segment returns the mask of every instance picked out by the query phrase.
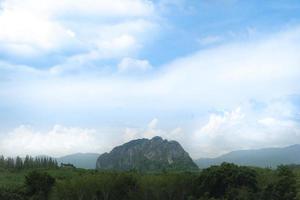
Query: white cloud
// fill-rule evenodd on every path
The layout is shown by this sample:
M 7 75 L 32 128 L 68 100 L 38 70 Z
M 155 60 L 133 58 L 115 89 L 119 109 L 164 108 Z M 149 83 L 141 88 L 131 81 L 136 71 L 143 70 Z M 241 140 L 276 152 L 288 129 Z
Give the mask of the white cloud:
M 119 72 L 123 73 L 126 72 L 144 72 L 152 69 L 152 67 L 148 60 L 140 60 L 127 57 L 125 59 L 124 57 L 118 65 L 118 68 Z
M 223 40 L 222 39 L 220 36 L 209 35 L 211 36 L 209 36 L 197 39 L 197 42 L 202 45 L 209 45 L 217 43 Z
M 125 105 L 128 107 L 136 107 L 141 102 L 148 107 L 155 106 L 164 109 L 189 108 L 194 109 L 195 105 L 205 107 L 229 108 L 238 104 L 251 98 L 256 99 L 266 100 L 293 93 L 298 93 L 300 89 L 297 83 L 300 73 L 298 66 L 300 62 L 299 57 L 296 52 L 299 52 L 299 29 L 295 28 L 269 36 L 262 40 L 224 45 L 208 50 L 200 51 L 197 53 L 177 60 L 164 66 L 152 76 L 142 80 L 125 80 L 121 78 L 111 77 L 83 77 L 66 80 L 44 82 L 44 85 L 36 84 L 31 88 L 25 88 L 28 98 L 40 101 L 40 98 L 44 97 L 54 105 L 58 96 L 51 93 L 60 94 L 59 98 L 74 102 L 81 102 L 82 97 L 88 105 L 95 105 L 96 102 L 101 102 L 101 106 L 106 107 L 112 105 Z M 72 81 L 72 87 L 66 86 Z M 45 87 L 48 94 L 43 93 Z M 32 95 L 29 91 L 35 91 Z M 20 93 L 25 94 L 21 89 Z M 72 63 L 77 63 L 76 59 Z M 79 58 L 78 63 L 82 62 Z M 41 91 L 43 95 L 39 94 Z
M 98 152 L 102 148 L 100 145 L 102 141 L 98 141 L 98 139 L 96 136 L 96 131 L 92 129 L 85 129 L 73 127 L 64 127 L 59 125 L 55 125 L 50 131 L 46 132 L 39 132 L 28 126 L 21 126 L 15 129 L 10 133 L 4 136 L 2 136 L 0 146 L 1 153 L 7 156 L 14 156 L 18 155 L 22 156 L 27 155 L 42 155 L 59 156 L 72 153 L 79 152 Z
M 44 17 L 37 16 L 29 10 L 24 11 L 5 9 L 0 14 L 0 41 L 2 50 L 8 50 L 22 57 L 27 56 L 36 55 L 41 52 L 47 51 L 51 51 L 58 48 L 62 45 L 65 45 L 73 39 L 73 36 L 69 34 L 71 31 L 65 28 L 60 24 L 54 21 L 52 21 Z
M 164 138 L 172 140 L 182 138 L 183 131 L 180 127 L 173 130 L 164 130 L 157 128 L 158 119 L 155 118 L 150 121 L 146 129 L 130 128 L 126 128 L 122 136 L 123 137 L 116 136 L 113 129 L 109 129 L 99 134 L 99 130 L 75 127 L 67 127 L 59 125 L 56 125 L 51 129 L 47 131 L 38 131 L 30 126 L 22 125 L 7 133 L 0 135 L 0 153 L 6 156 L 21 156 L 30 155 L 34 156 L 41 155 L 45 155 L 58 157 L 79 152 L 90 152 L 103 153 L 109 151 L 116 146 L 134 139 L 143 138 L 148 138 L 150 139 L 155 136 L 160 136 Z M 106 131 L 107 135 L 103 135 Z
M 158 85 L 158 90 L 162 86 L 166 89 L 168 94 L 173 94 L 171 98 L 173 102 L 180 100 L 186 104 L 196 105 L 194 104 L 209 105 L 223 108 L 229 105 L 236 105 L 251 98 L 258 99 L 270 99 L 289 94 L 298 93 L 300 89 L 296 83 L 300 75 L 300 67 L 299 69 L 300 59 L 296 52 L 300 51 L 299 45 L 300 41 L 299 33 L 300 29 L 297 27 L 273 34 L 256 41 L 240 42 L 222 45 L 211 49 L 200 51 L 194 54 L 174 61 L 165 66 L 165 76 L 160 77 Z
M 150 111 L 154 116 L 167 115 L 174 115 L 175 122 L 168 121 L 175 128 L 165 128 L 163 123 L 159 129 L 155 119 L 152 127 L 126 129 L 126 133 L 124 137 L 129 138 L 160 135 L 167 138 L 172 133 L 184 138 L 180 141 L 191 146 L 185 145 L 194 157 L 215 155 L 232 150 L 243 148 L 251 148 L 287 145 L 299 140 L 299 123 L 291 118 L 295 115 L 299 116 L 299 109 L 287 102 L 269 101 L 289 94 L 299 94 L 300 58 L 298 54 L 300 50 L 300 41 L 299 26 L 281 32 L 268 35 L 263 39 L 223 45 L 206 50 L 200 51 L 162 66 L 150 76 L 143 79 L 127 79 L 121 76 L 117 76 L 77 75 L 67 77 L 53 76 L 40 77 L 37 74 L 35 80 L 27 81 L 17 78 L 0 85 L 0 100 L 11 107 L 23 107 L 30 111 L 39 108 L 47 114 L 59 114 L 63 111 L 72 116 L 74 112 L 80 114 L 88 112 L 95 115 L 104 111 L 110 114 L 110 119 L 113 120 L 122 113 L 124 123 L 131 122 L 138 126 L 136 119 L 144 118 Z M 198 116 L 200 111 L 215 110 L 229 110 L 224 113 L 214 113 L 207 119 L 207 123 L 199 123 L 195 129 L 184 123 L 186 119 L 181 114 L 182 109 L 187 115 Z M 267 102 L 262 111 L 258 112 L 241 104 L 250 99 Z M 241 105 L 241 110 L 234 110 L 237 105 Z M 271 127 L 266 124 L 277 124 Z M 176 122 L 183 121 L 179 126 Z M 21 71 L 18 77 L 23 77 Z M 76 59 L 72 61 L 76 63 Z M 130 111 L 127 115 L 126 111 Z
M 144 125 L 138 124 L 138 127 L 134 126 L 115 131 L 110 129 L 103 131 L 97 131 L 93 129 L 86 129 L 73 127 L 55 126 L 49 131 L 36 131 L 32 128 L 27 126 L 21 126 L 8 134 L 2 136 L 0 144 L 0 151 L 7 155 L 22 155 L 29 154 L 36 155 L 40 154 L 55 155 L 62 155 L 79 152 L 96 152 L 100 153 L 111 150 L 115 146 L 134 139 L 143 138 L 151 138 L 155 136 L 160 136 L 166 139 L 179 141 L 185 149 L 194 158 L 215 156 L 235 150 L 255 148 L 287 146 L 296 143 L 300 140 L 300 125 L 296 119 L 287 119 L 280 113 L 269 112 L 272 104 L 278 106 L 279 102 L 282 102 L 282 108 L 287 104 L 287 99 L 284 103 L 280 100 L 273 100 L 267 103 L 261 108 L 257 110 L 254 105 L 246 103 L 230 111 L 218 112 L 211 113 L 205 120 L 196 118 L 191 121 L 186 121 L 179 126 L 178 124 L 167 128 L 160 122 L 158 118 L 154 118 Z M 284 108 L 288 110 L 292 108 L 288 106 Z
M 85 55 L 85 59 L 89 59 L 89 55 L 93 54 L 98 56 L 92 56 L 92 59 L 106 57 L 125 56 L 142 47 L 144 43 L 149 37 L 148 33 L 154 33 L 156 28 L 154 7 L 150 1 L 146 0 L 89 0 L 85 1 L 79 0 L 71 0 L 54 1 L 46 0 L 41 3 L 37 0 L 26 0 L 22 1 L 12 0 L 4 0 L 0 12 L 0 37 L 1 51 L 21 58 L 31 56 L 44 56 L 50 54 L 58 54 L 65 57 Z
M 130 140 L 141 138 L 146 138 L 150 139 L 156 136 L 160 136 L 165 137 L 165 136 L 167 133 L 167 132 L 158 128 L 157 127 L 159 121 L 157 118 L 153 118 L 147 125 L 147 128 L 125 128 L 125 130 L 123 136 L 125 142 L 129 141 Z
M 154 69 L 150 75 L 142 79 L 127 79 L 121 76 L 100 76 L 93 71 L 89 74 L 76 74 L 68 77 L 52 76 L 46 77 L 37 75 L 29 81 L 22 80 L 28 75 L 19 73 L 7 78 L 15 78 L 15 82 L 9 82 L 5 85 L 0 85 L 1 99 L 8 102 L 12 99 L 18 99 L 18 105 L 24 105 L 29 108 L 38 106 L 42 108 L 46 106 L 55 111 L 59 111 L 63 109 L 78 111 L 89 108 L 91 112 L 97 113 L 104 109 L 113 108 L 125 108 L 134 112 L 145 113 L 152 110 L 160 110 L 160 112 L 169 112 L 183 110 L 193 113 L 194 110 L 216 109 L 231 109 L 242 102 L 254 99 L 265 101 L 289 94 L 295 94 L 300 93 L 298 81 L 300 74 L 300 58 L 296 52 L 300 52 L 299 28 L 293 28 L 282 32 L 273 34 L 261 40 L 229 44 L 201 51 L 189 56 L 179 59 L 160 67 Z M 74 66 L 78 63 L 85 62 L 85 58 L 77 58 L 70 61 L 69 66 Z M 272 108 L 272 113 L 288 112 L 278 106 Z M 51 70 L 55 74 L 67 69 L 58 67 Z
M 137 129 L 133 128 L 125 128 L 125 129 L 124 133 L 123 138 L 125 142 L 132 140 L 140 138 L 139 137 L 139 131 Z
M 228 151 L 236 148 L 236 144 L 241 144 L 246 145 L 244 141 L 242 142 L 243 134 L 247 134 L 249 133 L 241 133 L 241 128 L 244 123 L 245 114 L 242 112 L 240 107 L 239 107 L 231 111 L 226 111 L 220 114 L 211 114 L 207 122 L 194 132 L 193 139 L 193 144 L 199 148 L 198 152 L 195 153 L 197 157 L 205 155 L 207 157 L 221 154 Z
M 264 118 L 259 120 L 258 122 L 264 125 L 269 126 L 279 123 L 277 122 L 279 121 L 273 118 L 269 117 L 268 118 Z
M 262 109 L 258 111 L 246 109 L 242 112 L 243 108 L 239 108 L 232 111 L 219 114 L 211 114 L 207 122 L 194 132 L 194 138 L 193 149 L 197 148 L 200 150 L 196 151 L 192 150 L 192 154 L 196 157 L 206 157 L 215 156 L 235 150 L 246 149 L 272 147 L 279 147 L 294 144 L 300 139 L 300 124 L 295 120 L 289 119 L 285 119 L 283 115 L 279 114 L 275 115 L 272 113 L 268 112 L 268 105 Z
M 158 119 L 156 118 L 153 119 L 149 122 L 148 127 L 149 129 L 153 129 L 157 128 L 158 123 Z
M 29 66 L 23 65 L 14 65 L 6 62 L 0 61 L 0 67 L 1 73 L 5 74 L 5 72 L 8 72 L 13 73 L 13 74 L 16 78 L 18 74 L 21 76 L 27 75 L 28 76 L 37 76 L 43 74 L 45 74 L 46 73 L 41 70 L 36 69 Z
M 166 14 L 174 12 L 178 12 L 178 10 L 186 13 L 193 9 L 193 8 L 189 6 L 186 0 L 160 0 L 156 3 L 158 4 L 157 7 L 160 11 L 161 12 Z
M 230 112 L 225 112 L 223 115 L 213 114 L 210 115 L 209 120 L 207 124 L 201 128 L 200 132 L 202 132 L 210 134 L 216 134 L 220 129 L 225 128 L 221 126 L 227 125 L 226 126 L 226 127 L 231 126 L 233 126 L 237 124 L 244 118 L 244 114 L 241 113 L 241 108 L 239 107 L 234 110 Z
M 123 134 L 123 138 L 125 142 L 129 141 L 130 140 L 141 138 L 146 138 L 150 139 L 156 136 L 159 136 L 165 139 L 172 140 L 177 140 L 181 142 L 184 142 L 184 130 L 180 127 L 178 127 L 174 129 L 168 130 L 170 129 L 163 129 L 158 127 L 159 120 L 156 118 L 154 118 L 148 123 L 146 128 L 125 128 L 125 130 Z

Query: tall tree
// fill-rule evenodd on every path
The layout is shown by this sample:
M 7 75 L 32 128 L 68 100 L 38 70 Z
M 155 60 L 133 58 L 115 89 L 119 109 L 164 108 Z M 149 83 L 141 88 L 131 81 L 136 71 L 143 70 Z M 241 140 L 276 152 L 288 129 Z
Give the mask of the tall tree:
M 22 159 L 18 156 L 17 155 L 15 163 L 15 167 L 17 170 L 21 170 L 23 167 L 23 163 Z
M 3 155 L 1 155 L 0 158 L 0 168 L 4 168 L 5 166 L 5 159 Z

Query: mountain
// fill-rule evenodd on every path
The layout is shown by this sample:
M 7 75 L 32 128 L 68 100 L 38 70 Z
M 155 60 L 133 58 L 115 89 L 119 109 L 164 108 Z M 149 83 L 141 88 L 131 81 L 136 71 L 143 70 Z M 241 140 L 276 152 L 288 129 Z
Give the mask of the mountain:
M 252 166 L 263 167 L 270 167 L 275 168 L 279 165 L 284 164 L 300 164 L 300 144 L 294 145 L 282 148 L 268 148 L 252 150 L 245 150 L 235 151 L 228 153 L 216 158 L 202 158 L 195 161 L 200 168 L 206 168 L 212 165 L 218 165 L 223 162 L 227 162 L 234 163 L 240 165 Z
M 194 170 L 198 169 L 197 165 L 193 161 L 188 154 L 177 141 L 172 141 L 164 140 L 160 137 L 156 136 L 150 140 L 148 139 L 141 139 L 133 140 L 120 146 L 115 147 L 110 153 L 105 153 L 100 156 L 97 161 L 97 169 L 122 170 L 120 171 L 135 169 L 141 171 L 148 171 L 171 170 Z
M 57 162 L 59 163 L 72 164 L 76 167 L 79 168 L 91 169 L 95 169 L 96 165 L 97 158 L 98 158 L 100 154 L 94 153 L 78 153 L 74 154 L 68 155 L 61 157 L 57 158 Z

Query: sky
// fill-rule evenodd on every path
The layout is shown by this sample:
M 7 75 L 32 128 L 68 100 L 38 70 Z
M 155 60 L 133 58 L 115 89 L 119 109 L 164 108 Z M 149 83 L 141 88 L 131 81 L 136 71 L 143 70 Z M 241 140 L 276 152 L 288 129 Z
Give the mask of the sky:
M 169 140 L 177 140 L 194 159 L 202 157 L 215 157 L 234 150 L 271 147 L 280 147 L 300 143 L 300 1 L 296 0 L 159 0 L 42 0 L 0 0 L 0 153 L 7 156 L 42 155 L 59 156 L 80 152 L 90 152 L 103 153 L 111 150 L 114 146 L 139 138 L 151 138 L 157 135 Z

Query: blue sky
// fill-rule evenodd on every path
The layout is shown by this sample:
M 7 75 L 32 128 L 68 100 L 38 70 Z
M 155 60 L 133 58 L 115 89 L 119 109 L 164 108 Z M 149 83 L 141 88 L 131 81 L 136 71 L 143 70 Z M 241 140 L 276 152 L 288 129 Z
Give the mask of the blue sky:
M 56 156 L 79 152 L 100 152 L 109 151 L 112 147 L 132 139 L 159 135 L 165 138 L 178 140 L 194 158 L 216 156 L 232 150 L 276 146 L 283 146 L 297 143 L 300 138 L 300 87 L 298 83 L 300 76 L 300 2 L 295 0 L 259 1 L 225 0 L 152 0 L 78 0 L 46 1 L 42 4 L 37 0 L 1 0 L 0 6 L 0 150 L 4 155 L 45 154 Z

